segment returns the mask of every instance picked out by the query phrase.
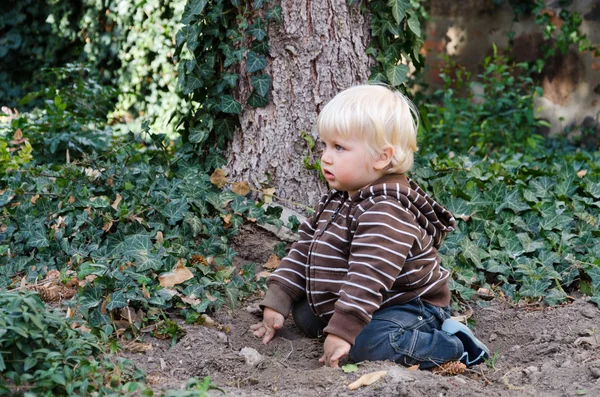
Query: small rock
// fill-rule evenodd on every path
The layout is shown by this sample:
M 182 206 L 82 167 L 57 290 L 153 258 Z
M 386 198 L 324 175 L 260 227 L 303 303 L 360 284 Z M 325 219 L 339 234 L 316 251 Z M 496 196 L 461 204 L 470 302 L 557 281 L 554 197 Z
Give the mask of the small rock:
M 539 371 L 537 367 L 535 366 L 529 366 L 523 370 L 524 373 L 528 375 L 533 373 L 537 373 Z
M 148 356 L 147 361 L 147 362 L 151 363 L 149 362 L 153 362 L 155 361 L 154 357 L 150 356 Z
M 393 383 L 402 383 L 411 382 L 415 380 L 415 378 L 413 374 L 405 368 L 398 366 L 393 366 L 388 371 L 387 376 L 391 381 Z
M 547 362 L 542 365 L 541 370 L 543 372 L 547 372 L 553 369 L 554 368 L 554 364 L 551 362 Z
M 246 364 L 251 366 L 255 366 L 263 360 L 263 356 L 255 349 L 248 347 L 243 347 L 238 354 L 246 360 Z
M 594 378 L 599 379 L 600 377 L 600 368 L 596 367 L 589 367 L 589 370 L 591 374 Z
M 253 304 L 249 305 L 244 309 L 249 313 L 254 314 L 261 314 L 262 312 L 261 308 L 259 307 L 258 303 Z
M 455 376 L 451 378 L 452 380 L 457 382 L 458 383 L 466 384 L 467 383 L 465 379 L 459 376 Z
M 598 316 L 598 312 L 592 307 L 585 307 L 585 308 L 581 310 L 581 314 L 585 317 L 590 319 L 594 319 Z
M 167 367 L 167 365 L 164 359 L 162 358 L 159 359 L 160 363 L 161 370 L 165 370 Z
M 492 342 L 497 339 L 497 335 L 496 333 L 492 333 L 492 335 L 491 333 L 488 339 L 489 342 Z
M 217 332 L 216 335 L 218 339 L 222 342 L 226 343 L 228 340 L 228 338 L 226 334 L 222 332 Z
M 511 347 L 509 351 L 512 352 L 518 351 L 521 350 L 521 346 L 519 345 L 515 345 Z
M 571 360 L 567 360 L 563 362 L 560 366 L 562 368 L 573 368 L 573 362 L 572 364 Z

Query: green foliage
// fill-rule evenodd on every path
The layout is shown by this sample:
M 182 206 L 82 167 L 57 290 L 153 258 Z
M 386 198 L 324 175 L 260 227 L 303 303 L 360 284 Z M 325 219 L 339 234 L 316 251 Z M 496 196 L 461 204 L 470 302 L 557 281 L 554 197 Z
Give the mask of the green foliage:
M 113 133 L 112 129 L 106 126 L 108 113 L 112 108 L 112 100 L 115 94 L 114 90 L 100 85 L 91 77 L 88 69 L 78 65 L 68 65 L 63 68 L 51 68 L 43 70 L 39 75 L 46 86 L 42 91 L 28 94 L 22 100 L 22 104 L 44 98 L 44 109 L 36 109 L 12 119 L 9 129 L 0 125 L 0 133 L 4 130 L 9 133 L 18 129 L 33 147 L 36 157 L 36 161 L 49 163 L 66 161 L 68 157 L 72 159 L 80 158 L 84 153 L 99 152 L 107 149 Z
M 252 107 L 265 107 L 269 102 L 269 95 L 272 84 L 272 78 L 265 70 L 268 64 L 267 58 L 269 47 L 268 43 L 267 28 L 271 21 L 278 23 L 281 19 L 281 7 L 277 5 L 269 5 L 267 1 L 227 1 L 188 0 L 181 21 L 184 25 L 176 34 L 176 54 L 180 55 L 179 62 L 179 86 L 185 96 L 194 108 L 188 112 L 183 121 L 185 129 L 183 140 L 192 144 L 199 157 L 203 159 L 210 148 L 223 149 L 232 136 L 244 103 Z M 246 67 L 243 75 L 249 77 L 250 85 L 247 97 L 243 98 L 235 97 L 240 83 L 240 66 Z M 188 55 L 180 56 L 184 49 L 189 51 Z
M 440 253 L 445 267 L 453 271 L 455 277 L 450 287 L 466 300 L 480 287 L 498 286 L 510 299 L 542 299 L 551 305 L 566 301 L 568 292 L 584 284 L 593 301 L 600 304 L 600 259 L 597 254 L 600 238 L 600 155 L 583 152 L 563 153 L 564 148 L 552 150 L 548 147 L 544 154 L 536 155 L 514 153 L 478 159 L 474 156 L 438 157 L 429 156 L 423 163 L 415 167 L 415 176 L 458 218 L 458 230 L 448 236 Z M 587 169 L 587 174 L 580 178 L 577 173 Z
M 0 96 L 3 106 L 15 107 L 19 98 L 28 92 L 40 90 L 40 82 L 36 76 L 36 72 L 44 67 L 54 67 L 81 60 L 82 50 L 82 44 L 77 39 L 78 28 L 77 23 L 83 12 L 81 2 L 76 0 L 56 1 L 22 0 L 24 1 L 3 1 L 0 6 Z
M 71 0 L 58 2 L 50 0 L 38 1 L 26 0 L 14 3 L 6 2 L 0 7 L 0 90 L 0 96 L 5 102 L 0 104 L 14 108 L 25 93 L 43 90 L 47 81 L 39 72 L 45 68 L 62 67 L 69 63 L 87 62 L 100 82 L 119 88 L 118 95 L 111 100 L 115 111 L 114 116 L 125 122 L 148 120 L 156 130 L 173 130 L 174 126 L 167 128 L 167 124 L 174 117 L 188 110 L 176 90 L 176 69 L 173 59 L 175 47 L 173 39 L 183 12 L 184 0 L 169 1 L 161 0 Z M 18 110 L 29 110 L 43 103 L 34 100 L 28 107 Z
M 421 28 L 423 21 L 428 17 L 422 0 L 375 0 L 363 2 L 363 12 L 368 13 L 371 23 L 371 40 L 366 52 L 376 61 L 372 68 L 370 80 L 384 82 L 394 87 L 401 87 L 407 82 L 409 69 L 407 65 L 410 60 L 418 72 L 424 65 L 424 57 L 420 52 L 424 40 L 424 36 Z M 356 0 L 349 0 L 349 4 L 354 4 Z
M 514 64 L 504 55 L 499 54 L 494 46 L 494 54 L 485 58 L 482 67 L 484 71 L 468 86 L 463 83 L 471 80 L 471 75 L 465 69 L 449 61 L 442 77 L 445 83 L 444 88 L 435 92 L 431 103 L 420 109 L 427 119 L 423 126 L 429 131 L 421 136 L 421 145 L 427 150 L 439 151 L 454 150 L 461 153 L 471 151 L 478 155 L 484 155 L 490 151 L 510 151 L 533 150 L 539 147 L 543 140 L 538 128 L 545 123 L 536 119 L 534 100 L 536 96 L 542 95 L 542 90 L 535 83 L 531 75 L 532 71 L 526 63 Z
M 0 297 L 0 394 L 19 395 L 22 391 L 41 396 L 72 395 L 86 396 L 94 393 L 107 394 L 130 395 L 144 387 L 138 381 L 144 376 L 129 361 L 103 354 L 106 348 L 96 336 L 73 329 L 69 320 L 65 319 L 65 314 L 58 311 L 49 311 L 35 293 L 1 292 Z
M 50 101 L 53 106 L 67 106 L 41 123 L 30 115 L 20 115 L 6 131 L 12 135 L 15 129 L 36 132 L 26 136 L 32 143 L 34 160 L 0 176 L 0 289 L 13 286 L 15 275 L 22 275 L 31 282 L 53 269 L 74 271 L 80 281 L 91 275 L 93 281 L 81 288 L 72 305 L 94 329 L 109 334 L 114 330 L 110 314 L 127 307 L 146 312 L 173 308 L 190 309 L 199 313 L 218 308 L 228 302 L 234 305 L 238 299 L 257 289 L 253 267 L 247 266 L 238 271 L 232 266 L 235 253 L 229 244 L 246 217 L 261 222 L 280 223 L 277 211 L 265 211 L 251 199 L 218 189 L 211 182 L 206 169 L 190 161 L 191 154 L 183 152 L 174 153 L 165 135 L 154 134 L 151 141 L 142 142 L 133 133 L 121 138 L 113 138 L 101 147 L 90 145 L 76 162 L 51 162 L 46 145 L 37 144 L 51 133 L 59 137 L 70 134 L 70 125 L 63 120 L 84 111 L 84 106 L 78 103 L 70 113 L 68 102 Z M 162 287 L 157 276 L 174 270 L 179 266 L 186 266 L 194 276 L 169 288 Z M 219 166 L 224 160 L 211 151 L 207 167 Z M 105 130 L 99 118 L 93 132 Z M 104 90 L 97 90 L 96 102 L 101 103 Z M 213 257 L 211 264 L 194 259 Z M 56 93 L 50 89 L 47 94 L 51 99 Z

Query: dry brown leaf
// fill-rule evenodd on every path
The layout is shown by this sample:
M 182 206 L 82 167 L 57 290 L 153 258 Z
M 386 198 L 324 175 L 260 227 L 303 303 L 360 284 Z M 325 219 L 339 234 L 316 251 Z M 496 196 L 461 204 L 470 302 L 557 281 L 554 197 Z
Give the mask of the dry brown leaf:
M 271 272 L 266 271 L 262 271 L 258 273 L 257 273 L 255 277 L 258 282 L 261 278 L 268 278 L 271 274 Z
M 114 185 L 114 180 L 112 176 L 107 179 L 106 184 L 111 187 L 115 186 Z
M 176 267 L 173 271 L 159 275 L 159 282 L 162 287 L 171 287 L 175 285 L 179 284 L 190 279 L 194 277 L 192 272 L 187 268 L 183 264 L 181 258 Z
M 362 376 L 356 381 L 352 383 L 348 386 L 350 390 L 355 390 L 363 386 L 368 386 L 376 382 L 387 375 L 387 371 L 376 371 Z
M 108 232 L 112 227 L 113 226 L 113 222 L 111 219 L 109 222 L 105 223 L 102 229 L 104 232 Z
M 142 291 L 145 298 L 148 299 L 151 297 L 151 296 L 145 285 L 145 283 L 142 287 Z
M 163 233 L 160 231 L 158 231 L 156 235 L 156 241 L 159 243 L 163 243 L 164 241 Z
M 585 169 L 579 171 L 575 174 L 580 178 L 582 178 L 587 174 L 587 170 Z
M 206 298 L 210 300 L 208 301 L 214 302 L 218 299 L 217 298 L 212 296 L 209 292 L 206 292 Z
M 232 216 L 231 212 L 223 217 L 224 227 L 227 228 L 231 227 L 232 226 L 230 222 L 231 220 Z
M 60 277 L 60 271 L 54 269 L 48 271 L 44 279 L 46 281 L 55 279 L 59 277 Z
M 242 181 L 244 182 L 236 182 L 232 184 L 232 191 L 237 194 L 241 196 L 246 196 L 251 190 L 249 183 L 246 181 Z
M 13 139 L 18 141 L 19 140 L 23 139 L 23 137 L 22 132 L 20 128 L 17 128 L 14 135 L 13 134 Z
M 69 196 L 68 203 L 71 204 L 76 200 L 74 196 L 70 195 L 72 196 Z
M 35 205 L 37 200 L 38 200 L 40 196 L 41 195 L 37 194 L 30 199 L 32 200 L 30 200 L 33 205 Z
M 417 364 L 415 365 L 410 366 L 406 369 L 410 371 L 418 370 L 420 366 L 420 364 Z
M 183 302 L 193 306 L 201 304 L 201 299 L 195 299 L 187 296 L 181 295 L 180 297 Z
M 266 263 L 264 265 L 263 263 L 263 268 L 268 269 L 276 269 L 279 267 L 281 260 L 274 254 L 272 254 L 268 259 Z
M 226 176 L 225 171 L 219 168 L 217 168 L 213 173 L 210 178 L 210 181 L 219 188 L 221 188 L 227 184 L 227 180 Z
M 130 215 L 128 219 L 133 222 L 133 221 L 137 221 L 140 224 L 144 223 L 143 222 L 143 218 L 135 216 L 133 213 L 132 215 Z
M 269 188 L 267 189 L 262 189 L 261 191 L 263 194 L 263 202 L 266 204 L 271 204 L 273 201 L 273 196 L 276 190 L 275 188 Z
M 122 200 L 122 197 L 118 192 L 114 201 L 111 205 L 112 208 L 116 210 L 117 210 L 118 206 Z
M 141 353 L 146 353 L 152 350 L 153 349 L 152 344 L 142 343 L 134 341 L 133 341 L 123 345 L 123 348 L 127 351 Z

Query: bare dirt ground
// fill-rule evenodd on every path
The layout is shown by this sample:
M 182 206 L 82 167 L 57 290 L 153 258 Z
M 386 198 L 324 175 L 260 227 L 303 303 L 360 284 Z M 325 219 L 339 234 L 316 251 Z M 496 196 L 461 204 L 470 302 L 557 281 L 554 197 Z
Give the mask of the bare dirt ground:
M 322 353 L 322 343 L 304 337 L 289 318 L 274 341 L 265 346 L 249 330 L 249 326 L 260 320 L 259 314 L 253 312 L 257 297 L 234 309 L 224 309 L 210 316 L 216 321 L 212 326 L 183 325 L 186 335 L 172 348 L 169 341 L 147 338 L 144 343 L 152 343 L 154 349 L 144 354 L 128 353 L 129 357 L 149 375 L 148 380 L 156 391 L 183 387 L 190 377 L 202 378 L 207 376 L 229 396 L 336 396 L 359 396 L 363 397 L 388 396 L 443 396 L 447 397 L 484 396 L 600 396 L 600 309 L 583 298 L 574 299 L 571 303 L 553 309 L 534 306 L 514 307 L 499 299 L 472 302 L 475 333 L 492 351 L 490 362 L 471 368 L 461 375 L 444 376 L 427 371 L 413 370 L 388 362 L 361 363 L 358 372 L 346 373 L 342 370 L 323 367 L 318 360 Z M 234 243 L 240 262 L 251 261 L 260 264 L 265 262 L 277 240 L 269 234 L 253 227 L 244 230 Z M 387 371 L 387 375 L 374 384 L 351 391 L 347 386 L 363 375 L 375 371 Z M 219 391 L 211 391 L 211 395 L 224 395 Z

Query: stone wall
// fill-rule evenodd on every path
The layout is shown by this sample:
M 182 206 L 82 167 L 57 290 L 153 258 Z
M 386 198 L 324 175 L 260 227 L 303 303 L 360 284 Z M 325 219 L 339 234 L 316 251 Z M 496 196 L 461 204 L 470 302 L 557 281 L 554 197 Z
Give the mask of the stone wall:
M 508 31 L 515 32 L 513 55 L 518 61 L 527 61 L 541 57 L 542 32 L 532 18 L 514 22 L 514 13 L 506 1 L 502 6 L 496 6 L 493 0 L 464 0 L 458 1 L 430 0 L 430 20 L 427 26 L 425 48 L 427 59 L 426 81 L 433 89 L 443 87 L 443 82 L 439 76 L 446 56 L 464 66 L 475 75 L 480 72 L 480 65 L 483 59 L 492 53 L 492 43 L 500 49 L 508 46 Z M 600 115 L 600 57 L 596 57 L 590 52 L 580 53 L 574 48 L 565 55 L 558 56 L 553 61 L 546 64 L 541 80 L 545 96 L 538 98 L 539 116 L 552 123 L 548 134 L 553 135 L 567 130 L 576 135 L 582 126 L 600 131 L 599 121 Z M 600 0 L 572 0 L 569 9 L 578 12 L 584 18 L 580 29 L 594 45 L 600 45 Z M 558 16 L 558 0 L 546 0 L 547 10 L 558 27 L 561 22 Z

